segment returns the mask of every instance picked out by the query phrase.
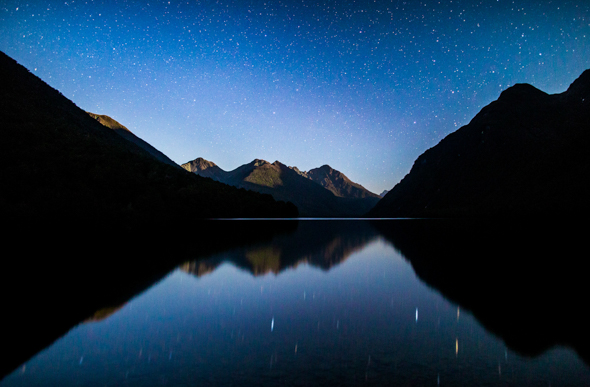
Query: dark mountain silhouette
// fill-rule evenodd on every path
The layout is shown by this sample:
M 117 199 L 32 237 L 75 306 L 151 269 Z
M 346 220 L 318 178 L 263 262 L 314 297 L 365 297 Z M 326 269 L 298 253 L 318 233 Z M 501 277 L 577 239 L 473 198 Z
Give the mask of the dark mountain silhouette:
M 140 138 L 136 136 L 127 128 L 107 115 L 100 115 L 88 112 L 89 115 L 94 118 L 103 125 L 113 130 L 118 134 L 127 140 L 135 144 L 147 152 L 160 161 L 173 166 L 177 167 L 179 166 L 161 152 Z
M 386 190 L 382 191 L 379 195 L 380 197 L 384 197 L 389 191 L 390 190 Z
M 549 95 L 527 84 L 518 84 L 502 92 L 499 98 L 481 110 L 469 124 L 450 134 L 437 145 L 423 153 L 415 162 L 410 172 L 368 214 L 373 217 L 459 217 L 549 215 L 576 216 L 589 213 L 590 133 L 590 70 L 586 70 L 564 93 Z
M 181 227 L 197 218 L 230 217 L 288 217 L 297 215 L 296 208 L 289 204 L 276 202 L 271 196 L 240 190 L 188 173 L 182 169 L 160 161 L 151 153 L 115 132 L 122 133 L 122 129 L 110 130 L 5 54 L 0 52 L 0 120 L 2 131 L 0 150 L 0 213 L 5 221 L 31 224 L 42 221 L 53 226 L 75 224 L 85 225 L 102 223 L 108 227 Z
M 342 173 L 332 169 L 328 165 L 306 172 L 302 172 L 296 167 L 289 167 L 277 161 L 272 164 L 264 160 L 256 159 L 229 172 L 223 170 L 211 162 L 198 157 L 197 159 L 182 165 L 182 167 L 195 174 L 234 186 L 272 195 L 276 200 L 293 202 L 298 208 L 301 217 L 356 217 L 362 215 L 375 205 L 379 197 L 358 184 L 352 182 Z

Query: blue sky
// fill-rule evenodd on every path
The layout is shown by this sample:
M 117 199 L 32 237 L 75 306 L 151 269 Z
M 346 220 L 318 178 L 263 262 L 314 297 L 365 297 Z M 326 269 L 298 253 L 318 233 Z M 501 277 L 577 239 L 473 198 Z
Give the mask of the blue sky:
M 307 170 L 327 164 L 376 193 L 392 188 L 410 169 L 416 157 L 467 122 L 482 108 L 497 98 L 501 91 L 514 84 L 526 82 L 548 93 L 563 92 L 590 64 L 590 3 L 583 1 L 364 1 L 115 1 L 8 1 L 0 3 L 0 49 L 87 111 L 109 115 L 180 164 L 202 156 L 228 171 L 258 158 Z

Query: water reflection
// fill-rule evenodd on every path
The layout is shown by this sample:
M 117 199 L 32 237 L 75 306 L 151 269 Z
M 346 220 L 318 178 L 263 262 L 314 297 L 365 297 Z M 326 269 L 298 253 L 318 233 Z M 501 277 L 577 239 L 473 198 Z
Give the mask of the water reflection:
M 586 249 L 585 243 L 586 233 L 584 227 L 553 219 L 536 220 L 484 221 L 412 220 L 401 222 L 374 222 L 373 226 L 409 260 L 416 273 L 423 281 L 441 291 L 443 295 L 473 312 L 478 319 L 489 330 L 500 336 L 513 349 L 524 354 L 535 356 L 556 345 L 572 346 L 590 365 L 590 337 L 587 333 L 584 305 L 587 292 L 585 263 L 580 254 Z
M 480 274 L 467 284 L 485 301 L 508 297 L 500 288 L 515 289 L 509 282 L 497 282 L 494 295 L 486 297 L 476 292 L 491 283 L 481 273 L 484 268 L 508 263 L 498 256 L 493 263 L 479 250 L 499 252 L 488 245 L 493 239 L 473 239 L 475 244 L 464 243 L 469 256 L 483 257 L 484 261 L 460 270 L 457 262 L 467 260 L 445 232 L 464 237 L 468 235 L 449 225 L 424 231 L 425 225 L 415 222 L 301 222 L 294 232 L 269 236 L 265 242 L 253 242 L 215 254 L 207 259 L 189 260 L 149 289 L 115 310 L 103 310 L 27 362 L 2 381 L 2 385 L 237 385 L 363 385 L 590 385 L 590 370 L 572 351 L 561 347 L 548 350 L 533 358 L 522 356 L 500 338 L 479 325 L 480 312 L 471 298 L 457 305 L 455 297 L 465 288 L 444 287 L 449 283 L 464 286 L 468 269 Z M 515 325 L 514 316 L 496 308 L 492 312 L 501 314 L 507 325 Z M 447 269 L 437 258 L 458 253 Z M 535 303 L 532 291 L 525 295 L 513 294 L 514 298 Z M 454 301 L 449 301 L 416 277 L 415 270 L 422 279 Z M 544 326 L 546 336 L 554 335 Z M 503 332 L 490 325 L 493 332 Z
M 204 258 L 226 250 L 272 240 L 273 236 L 293 232 L 297 226 L 297 221 L 260 221 L 238 222 L 213 221 L 201 222 L 197 221 L 190 225 L 175 226 L 156 224 L 137 230 L 121 230 L 115 225 L 86 225 L 55 223 L 48 225 L 23 225 L 4 230 L 3 238 L 5 253 L 2 262 L 0 289 L 3 316 L 1 337 L 3 348 L 8 354 L 0 363 L 0 379 L 77 324 L 87 319 L 104 317 L 129 299 L 162 278 L 179 264 L 190 259 Z
M 277 274 L 287 269 L 294 268 L 301 264 L 308 264 L 326 271 L 343 262 L 352 254 L 360 250 L 366 245 L 377 238 L 379 234 L 368 222 L 339 220 L 340 221 L 300 221 L 295 232 L 275 236 L 271 241 L 252 245 L 236 249 L 227 254 L 219 255 L 213 258 L 188 262 L 181 266 L 182 270 L 195 275 L 199 277 L 212 272 L 223 262 L 231 262 L 234 266 L 242 268 L 256 276 L 264 275 L 271 273 Z

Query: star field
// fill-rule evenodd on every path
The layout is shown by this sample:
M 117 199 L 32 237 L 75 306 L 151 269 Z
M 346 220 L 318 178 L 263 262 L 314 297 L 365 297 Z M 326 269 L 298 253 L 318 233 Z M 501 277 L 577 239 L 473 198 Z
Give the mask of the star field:
M 563 92 L 590 64 L 590 5 L 584 1 L 535 2 L 531 1 L 298 1 L 83 1 L 39 2 L 8 1 L 0 5 L 0 49 L 87 111 L 111 116 L 180 164 L 201 156 L 229 171 L 256 158 L 280 162 L 306 170 L 328 164 L 375 193 L 392 188 L 410 169 L 415 158 L 450 133 L 469 122 L 480 109 L 498 97 L 501 91 L 516 83 L 529 83 L 548 93 Z

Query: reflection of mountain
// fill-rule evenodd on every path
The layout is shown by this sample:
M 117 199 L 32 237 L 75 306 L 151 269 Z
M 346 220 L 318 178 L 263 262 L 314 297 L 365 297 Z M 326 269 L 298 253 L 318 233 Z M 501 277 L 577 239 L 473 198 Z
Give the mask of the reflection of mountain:
M 300 221 L 297 229 L 294 233 L 284 237 L 279 235 L 266 243 L 238 249 L 229 254 L 204 260 L 185 263 L 181 268 L 185 271 L 198 276 L 204 275 L 214 271 L 222 262 L 230 262 L 236 266 L 244 269 L 255 275 L 263 275 L 271 272 L 277 274 L 286 269 L 294 267 L 302 263 L 306 263 L 324 270 L 328 270 L 346 260 L 349 256 L 363 247 L 377 237 L 377 233 L 366 221 Z
M 179 264 L 190 259 L 205 258 L 225 251 L 271 240 L 275 234 L 292 232 L 296 227 L 297 221 L 253 221 L 195 221 L 190 229 L 182 230 L 189 237 L 179 238 L 178 229 L 165 230 L 157 229 L 141 233 L 131 232 L 117 232 L 113 229 L 74 224 L 69 228 L 38 228 L 34 224 L 25 229 L 14 229 L 4 230 L 4 247 L 0 278 L 0 290 L 3 317 L 1 337 L 4 356 L 0 366 L 0 379 L 76 325 L 84 321 L 97 321 L 107 317 L 128 300 L 162 278 Z
M 501 336 L 508 346 L 522 353 L 532 355 L 538 354 L 557 344 L 574 347 L 586 363 L 590 364 L 590 336 L 587 332 L 586 306 L 587 284 L 587 272 L 582 255 L 586 234 L 584 229 L 563 223 L 557 224 L 550 222 L 488 222 L 437 220 L 401 220 L 388 222 L 374 222 L 375 227 L 410 261 L 416 273 L 423 281 L 439 290 L 444 296 L 472 311 L 473 315 L 489 330 Z
M 198 260 L 187 262 L 180 266 L 181 269 L 186 272 L 189 272 L 199 277 L 200 277 L 213 272 L 223 261 L 216 261 L 214 257 L 206 260 Z
M 84 321 L 84 323 L 96 322 L 101 321 L 106 319 L 120 310 L 125 304 L 121 304 L 121 305 L 110 307 L 105 307 L 98 310 L 91 316 Z

